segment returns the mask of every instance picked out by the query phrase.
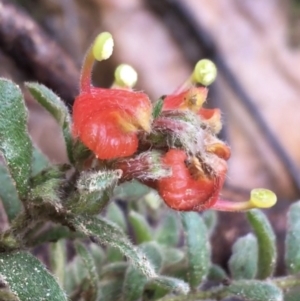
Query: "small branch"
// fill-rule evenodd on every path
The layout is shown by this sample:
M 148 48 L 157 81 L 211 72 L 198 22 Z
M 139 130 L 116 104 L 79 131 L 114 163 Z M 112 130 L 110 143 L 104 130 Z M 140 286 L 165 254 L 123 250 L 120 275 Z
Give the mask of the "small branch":
M 70 57 L 42 30 L 36 22 L 32 20 L 28 14 L 20 8 L 6 0 L 0 0 L 0 47 L 10 56 L 36 80 L 44 84 L 52 89 L 62 97 L 67 104 L 71 105 L 78 91 L 79 71 Z

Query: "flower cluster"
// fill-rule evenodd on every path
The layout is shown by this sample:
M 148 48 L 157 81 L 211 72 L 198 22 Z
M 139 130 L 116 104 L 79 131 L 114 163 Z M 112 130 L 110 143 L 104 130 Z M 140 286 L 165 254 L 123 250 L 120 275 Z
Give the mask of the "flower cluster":
M 83 66 L 80 84 L 80 93 L 75 101 L 73 109 L 73 135 L 92 151 L 102 167 L 122 170 L 122 176 L 121 181 L 136 179 L 156 189 L 167 205 L 174 210 L 187 211 L 201 211 L 209 208 L 232 211 L 245 210 L 257 207 L 269 207 L 275 204 L 276 198 L 274 194 L 267 190 L 262 189 L 253 191 L 250 201 L 237 203 L 221 200 L 219 196 L 227 174 L 227 161 L 230 157 L 230 149 L 225 143 L 216 137 L 222 128 L 221 117 L 220 109 L 206 109 L 202 107 L 206 100 L 208 91 L 207 86 L 215 80 L 217 72 L 215 65 L 210 61 L 205 59 L 198 62 L 190 79 L 185 83 L 173 94 L 163 97 L 153 104 L 145 93 L 133 91 L 132 87 L 138 78 L 136 73 L 129 65 L 122 65 L 117 68 L 115 74 L 115 81 L 112 88 L 108 89 L 94 87 L 91 83 L 91 76 L 93 64 L 95 60 L 101 61 L 110 57 L 113 47 L 113 39 L 109 33 L 102 33 L 97 38 L 87 53 Z

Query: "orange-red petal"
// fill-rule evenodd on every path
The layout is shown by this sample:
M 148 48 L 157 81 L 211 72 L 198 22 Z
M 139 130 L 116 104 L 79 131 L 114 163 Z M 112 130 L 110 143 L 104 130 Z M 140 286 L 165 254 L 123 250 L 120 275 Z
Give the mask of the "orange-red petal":
M 87 147 L 93 151 L 98 158 L 103 159 L 110 159 L 129 156 L 135 153 L 137 149 L 138 145 L 138 139 L 136 133 L 125 133 L 120 127 L 116 126 L 117 121 L 117 117 L 114 111 L 110 110 L 103 111 L 94 113 L 90 115 L 90 117 L 84 124 L 77 133 L 78 133 L 80 139 Z
M 163 105 L 163 110 L 173 110 L 188 109 L 196 113 L 202 106 L 206 99 L 208 90 L 206 89 L 208 88 L 200 87 L 193 87 L 189 89 L 177 94 L 172 94 L 165 97 Z
M 205 175 L 197 179 L 193 178 L 185 163 L 187 156 L 183 150 L 172 149 L 164 156 L 163 163 L 172 168 L 172 175 L 169 177 L 165 177 L 158 181 L 158 190 L 161 196 L 167 205 L 175 210 L 184 211 L 200 211 L 212 207 L 217 200 L 220 190 L 222 187 L 224 182 L 227 168 L 226 162 L 216 156 L 213 166 L 215 174 L 212 176 Z

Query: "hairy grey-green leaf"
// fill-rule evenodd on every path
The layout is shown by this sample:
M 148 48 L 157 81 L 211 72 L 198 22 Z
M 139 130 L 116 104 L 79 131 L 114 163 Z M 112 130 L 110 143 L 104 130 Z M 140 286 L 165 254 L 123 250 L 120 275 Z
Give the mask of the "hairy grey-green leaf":
M 94 243 L 92 243 L 89 245 L 89 249 L 91 253 L 95 262 L 96 269 L 97 269 L 98 274 L 99 276 L 102 270 L 103 264 L 105 260 L 105 256 L 106 256 L 104 251 L 102 247 Z
M 124 278 L 124 275 L 128 267 L 128 263 L 124 261 L 119 261 L 121 262 L 116 262 L 107 264 L 103 266 L 100 271 L 99 276 L 101 280 L 107 278 Z
M 156 277 L 156 273 L 152 265 L 148 259 L 142 251 L 133 245 L 121 229 L 116 225 L 103 218 L 99 218 L 88 216 L 79 216 L 68 221 L 72 223 L 76 230 L 85 235 L 94 239 L 99 242 L 116 248 L 120 250 L 124 255 L 128 257 L 135 266 L 145 275 L 150 278 Z
M 113 246 L 109 246 L 107 249 L 106 254 L 106 258 L 107 262 L 111 262 L 110 263 L 122 261 L 124 260 L 124 254 L 117 248 Z
M 122 294 L 124 300 L 132 301 L 137 300 L 142 296 L 145 284 L 147 283 L 147 277 L 141 273 L 141 271 L 130 265 L 127 269 L 124 280 Z M 160 270 L 162 263 L 162 255 L 160 251 L 159 246 L 154 242 L 146 242 L 140 246 L 141 250 L 144 252 L 151 263 L 155 268 L 156 272 Z
M 290 206 L 287 217 L 287 231 L 285 243 L 285 261 L 286 267 L 290 275 L 291 274 L 295 274 L 300 272 L 300 202 L 297 202 Z
M 96 301 L 98 292 L 98 285 L 99 279 L 97 271 L 95 266 L 95 262 L 92 256 L 85 246 L 80 243 L 76 243 L 75 245 L 76 249 L 77 252 L 82 259 L 85 267 L 87 269 L 88 281 L 88 286 L 84 288 L 85 290 L 85 295 L 88 296 L 88 300 L 91 301 Z
M 257 271 L 258 255 L 258 246 L 256 237 L 251 233 L 247 235 L 238 239 L 234 244 L 232 248 L 232 254 L 229 261 L 229 268 L 232 278 L 236 280 L 243 279 L 254 279 L 256 275 Z
M 160 275 L 150 281 L 154 281 L 159 285 L 165 288 L 169 289 L 169 291 L 173 292 L 173 293 L 185 295 L 189 293 L 190 292 L 190 288 L 188 284 L 189 283 L 184 282 L 183 280 L 172 277 L 162 276 Z
M 209 271 L 207 278 L 212 281 L 216 281 L 220 282 L 228 278 L 228 276 L 224 270 L 223 268 L 216 264 L 212 264 Z
M 66 206 L 74 213 L 80 214 L 84 213 L 91 214 L 95 215 L 102 211 L 107 205 L 111 197 L 114 188 L 123 173 L 119 170 L 113 170 L 111 171 L 82 172 L 77 182 L 77 186 L 79 193 L 72 196 L 68 201 Z
M 159 300 L 170 292 L 170 289 L 166 287 L 163 287 L 156 282 L 151 281 L 147 283 L 144 289 L 143 295 L 141 300 L 146 301 Z
M 201 284 L 203 280 L 207 277 L 209 270 L 211 262 L 210 255 L 211 253 L 207 229 L 205 224 L 202 218 L 198 213 L 194 212 L 181 213 L 181 216 L 185 234 L 185 243 L 187 247 L 188 267 L 189 272 L 188 273 L 189 282 L 190 286 L 194 289 Z
M 135 211 L 131 210 L 128 215 L 128 220 L 133 230 L 135 239 L 138 245 L 139 244 L 148 241 L 152 241 L 152 231 L 150 226 L 144 216 Z
M 75 256 L 71 262 L 69 262 L 66 268 L 64 283 L 64 288 L 68 294 L 69 295 L 73 292 L 77 290 L 79 286 L 83 283 L 84 279 L 86 279 L 88 273 L 84 263 L 81 257 L 79 256 Z
M 12 221 L 18 214 L 21 211 L 22 207 L 20 199 L 19 199 L 17 191 L 10 174 L 9 173 L 7 169 L 4 165 L 0 164 L 0 200 L 1 198 L 6 213 L 9 220 L 10 221 Z
M 27 130 L 27 120 L 28 114 L 21 91 L 17 85 L 6 79 L 0 79 L 0 151 L 6 160 L 9 171 L 12 177 L 15 182 L 18 193 L 21 198 L 26 196 L 30 188 L 29 185 L 29 180 L 31 173 L 32 151 L 32 143 Z
M 26 87 L 27 87 L 34 98 L 53 116 L 59 125 L 62 129 L 68 155 L 70 162 L 73 162 L 73 154 L 72 150 L 73 146 L 73 142 L 70 127 L 71 129 L 71 118 L 68 109 L 62 100 L 51 90 L 45 86 L 41 84 L 35 83 L 25 83 Z
M 124 279 L 123 287 L 122 292 L 122 297 L 123 301 L 135 301 L 139 299 L 142 295 L 144 290 L 144 286 L 145 286 L 147 282 L 147 278 L 141 271 L 137 269 L 133 266 L 129 266 L 126 271 Z
M 172 212 L 167 214 L 163 217 L 163 218 L 156 232 L 155 237 L 158 242 L 164 245 L 171 246 L 176 246 L 178 243 L 180 235 L 180 230 L 179 226 L 178 217 Z
M 209 236 L 211 236 L 213 233 L 217 225 L 218 220 L 218 216 L 216 211 L 212 210 L 207 210 L 202 213 L 202 217 L 206 226 L 207 227 Z
M 42 244 L 46 242 L 55 242 L 62 239 L 66 238 L 67 239 L 82 238 L 83 236 L 82 234 L 72 231 L 68 228 L 64 226 L 55 226 L 44 230 L 39 233 L 30 239 L 30 241 L 29 245 L 32 246 L 36 246 Z M 35 230 L 37 229 L 33 229 L 33 231 Z
M 238 297 L 243 298 L 248 301 L 283 301 L 283 294 L 281 290 L 277 286 L 270 282 L 265 281 L 251 280 L 241 280 L 234 282 L 226 288 L 226 291 L 233 295 Z
M 141 272 L 132 266 L 127 269 L 125 276 L 123 286 L 122 295 L 125 300 L 130 300 L 132 301 L 140 299 L 142 297 L 145 285 L 148 283 L 148 280 Z M 158 276 L 154 279 L 150 279 L 149 283 L 152 283 L 154 281 L 160 286 L 174 292 L 184 294 L 189 290 L 189 286 L 183 281 L 175 278 L 162 276 Z M 144 243 L 140 246 L 149 259 L 152 264 L 155 268 L 158 273 L 162 267 L 163 261 L 162 253 L 160 247 L 157 243 L 152 241 Z
M 106 218 L 111 221 L 115 223 L 121 228 L 125 231 L 127 230 L 127 224 L 126 219 L 124 213 L 121 209 L 116 203 L 117 202 L 110 202 L 112 203 L 108 204 L 106 211 Z
M 145 242 L 139 246 L 140 248 L 145 254 L 155 269 L 155 270 L 157 273 L 161 270 L 163 262 L 163 256 L 162 251 L 159 244 L 156 243 L 158 242 L 152 241 L 148 242 Z
M 34 147 L 33 149 L 32 166 L 32 170 L 31 175 L 34 176 L 35 176 L 43 170 L 49 167 L 50 163 L 48 159 L 46 157 L 38 148 Z
M 160 245 L 160 249 L 162 253 L 163 257 L 163 264 L 164 268 L 166 268 L 177 264 L 182 261 L 185 257 L 185 253 L 181 250 L 179 249 L 166 246 Z
M 99 294 L 100 296 L 98 300 L 96 301 L 115 301 L 120 299 L 120 296 L 122 296 L 122 293 L 123 279 L 117 278 L 111 278 L 113 279 L 108 279 L 100 282 Z
M 114 191 L 114 198 L 117 198 L 135 201 L 141 198 L 145 195 L 151 190 L 148 186 L 144 185 L 137 181 L 133 180 L 133 181 L 122 183 L 123 184 L 117 186 Z
M 258 244 L 258 264 L 257 279 L 264 279 L 272 276 L 274 272 L 277 259 L 276 238 L 275 234 L 269 221 L 265 214 L 261 211 L 257 209 L 254 209 L 247 212 L 247 216 L 249 223 L 250 223 L 257 238 Z
M 0 253 L 0 273 L 12 292 L 18 296 L 21 301 L 39 301 L 43 300 L 60 301 L 67 301 L 67 297 L 54 278 L 41 263 L 41 262 L 29 253 L 24 251 L 20 251 L 12 253 Z
M 51 270 L 52 272 L 55 276 L 59 283 L 62 287 L 64 286 L 65 274 L 66 263 L 67 259 L 66 258 L 66 242 L 65 240 L 61 240 L 59 241 L 51 244 L 50 247 L 50 260 Z
M 47 202 L 52 204 L 61 208 L 60 201 L 61 203 L 60 196 L 60 192 L 59 192 L 61 184 L 63 183 L 63 179 L 52 178 L 39 185 L 38 185 L 31 190 L 30 195 L 31 199 L 36 203 L 39 204 L 37 203 Z

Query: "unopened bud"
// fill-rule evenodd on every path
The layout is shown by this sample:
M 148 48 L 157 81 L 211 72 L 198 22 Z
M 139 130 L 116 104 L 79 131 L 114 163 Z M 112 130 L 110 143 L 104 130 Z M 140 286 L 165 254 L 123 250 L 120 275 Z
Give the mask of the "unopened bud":
M 161 152 L 155 151 L 148 151 L 144 152 L 133 158 L 119 160 L 116 164 L 116 168 L 123 170 L 123 178 L 127 180 L 136 179 L 143 181 L 152 180 L 156 180 L 170 175 L 171 172 L 169 168 L 164 165 L 161 160 L 162 156 Z

